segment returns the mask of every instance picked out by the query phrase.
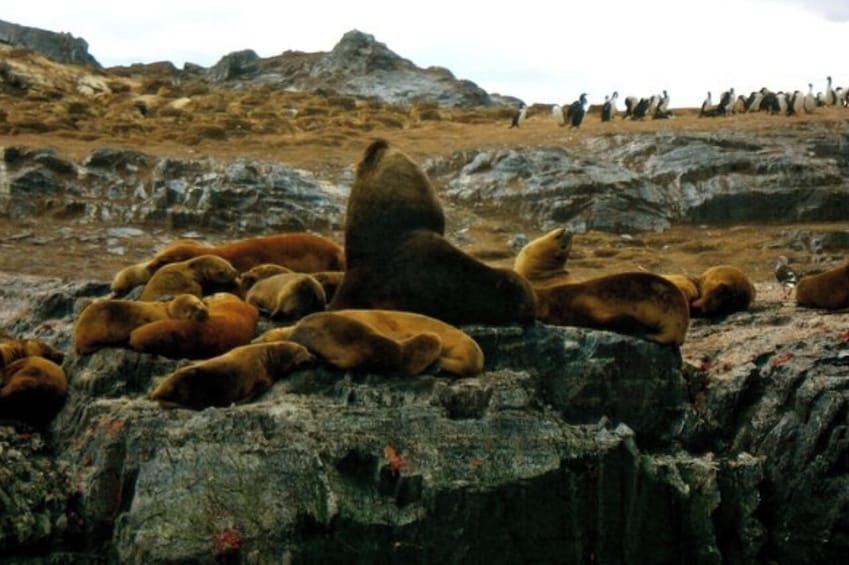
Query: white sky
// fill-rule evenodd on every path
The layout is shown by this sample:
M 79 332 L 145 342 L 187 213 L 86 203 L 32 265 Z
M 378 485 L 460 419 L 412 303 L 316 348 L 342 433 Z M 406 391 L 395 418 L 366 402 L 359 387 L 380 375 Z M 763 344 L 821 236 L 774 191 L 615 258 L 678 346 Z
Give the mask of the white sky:
M 710 89 L 715 99 L 731 86 L 744 95 L 765 85 L 775 90 L 806 90 L 810 81 L 816 92 L 825 88 L 825 76 L 832 75 L 835 85 L 849 86 L 846 43 L 849 36 L 849 0 L 606 0 L 598 2 L 547 2 L 534 0 L 476 3 L 455 0 L 332 2 L 301 0 L 293 7 L 290 2 L 203 0 L 122 2 L 114 0 L 4 1 L 0 14 L 1 20 L 59 32 L 64 31 L 88 41 L 90 53 L 104 66 L 168 60 L 180 67 L 187 61 L 209 67 L 229 52 L 250 48 L 264 58 L 288 51 L 330 51 L 346 31 L 356 29 L 372 35 L 394 52 L 422 67 L 434 65 L 449 68 L 457 78 L 471 80 L 489 92 L 516 96 L 528 103 L 568 103 L 586 91 L 592 104 L 616 89 L 623 96 L 646 96 L 667 89 L 673 106 L 699 106 Z

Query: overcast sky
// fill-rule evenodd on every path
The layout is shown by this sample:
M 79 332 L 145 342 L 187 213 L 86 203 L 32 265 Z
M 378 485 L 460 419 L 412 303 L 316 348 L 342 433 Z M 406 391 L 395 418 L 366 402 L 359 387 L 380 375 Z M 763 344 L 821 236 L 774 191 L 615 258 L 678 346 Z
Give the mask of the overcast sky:
M 715 97 L 732 86 L 741 94 L 767 86 L 776 90 L 806 90 L 810 81 L 816 92 L 825 88 L 826 76 L 831 74 L 835 85 L 849 86 L 849 63 L 846 46 L 849 35 L 849 0 L 607 0 L 600 2 L 544 2 L 534 0 L 476 3 L 455 0 L 340 2 L 309 1 L 287 2 L 201 0 L 122 2 L 114 0 L 4 1 L 0 19 L 18 24 L 69 33 L 87 40 L 90 53 L 104 66 L 168 60 L 180 67 L 187 61 L 209 67 L 229 52 L 250 48 L 264 58 L 290 50 L 311 52 L 331 50 L 344 33 L 354 28 L 372 35 L 394 52 L 420 66 L 439 65 L 491 92 L 516 96 L 528 103 L 569 103 L 585 91 L 591 103 L 602 102 L 604 95 L 618 89 L 620 97 L 649 95 L 667 89 L 673 106 L 699 106 L 709 89 Z

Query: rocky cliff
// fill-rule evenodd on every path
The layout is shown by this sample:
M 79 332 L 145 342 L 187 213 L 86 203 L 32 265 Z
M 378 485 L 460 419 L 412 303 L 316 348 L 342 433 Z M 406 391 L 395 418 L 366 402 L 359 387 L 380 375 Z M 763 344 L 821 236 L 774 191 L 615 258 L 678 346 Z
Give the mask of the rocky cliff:
M 75 37 L 69 33 L 61 33 L 24 26 L 0 20 L 0 43 L 16 47 L 30 49 L 60 63 L 100 67 L 99 63 L 88 51 L 88 44 L 84 39 Z
M 200 411 L 163 410 L 144 396 L 154 382 L 184 362 L 117 349 L 65 358 L 72 389 L 67 404 L 46 434 L 0 426 L 4 513 L 0 514 L 0 554 L 19 560 L 168 563 L 179 562 L 453 562 L 755 563 L 840 562 L 849 547 L 849 380 L 846 375 L 847 339 L 841 317 L 797 309 L 760 288 L 764 297 L 752 310 L 718 321 L 695 320 L 681 351 L 613 333 L 572 328 L 467 327 L 486 353 L 485 373 L 476 378 L 456 380 L 432 374 L 411 378 L 346 373 L 318 367 L 299 371 L 280 380 L 265 396 L 245 405 Z M 68 350 L 75 306 L 81 298 L 105 294 L 107 283 L 2 276 L 0 324 L 19 334 L 37 336 Z

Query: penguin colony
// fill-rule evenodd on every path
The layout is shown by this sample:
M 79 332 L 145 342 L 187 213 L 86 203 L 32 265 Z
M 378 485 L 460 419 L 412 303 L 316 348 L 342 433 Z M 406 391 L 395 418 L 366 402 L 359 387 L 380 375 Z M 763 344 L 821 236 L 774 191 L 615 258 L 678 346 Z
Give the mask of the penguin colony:
M 833 87 L 832 76 L 827 76 L 825 90 L 814 93 L 814 83 L 808 83 L 806 90 L 776 91 L 764 87 L 747 95 L 738 94 L 733 87 L 720 93 L 717 99 L 708 91 L 699 111 L 699 117 L 718 117 L 751 112 L 764 112 L 775 115 L 802 115 L 814 113 L 818 108 L 831 106 L 849 108 L 849 87 Z M 656 119 L 666 119 L 673 116 L 670 106 L 670 95 L 664 90 L 659 94 L 643 97 L 630 95 L 624 98 L 624 110 L 621 114 L 622 119 L 643 120 L 647 118 Z M 579 128 L 588 112 L 588 95 L 584 92 L 572 103 L 554 104 L 552 108 L 552 117 L 559 126 L 568 125 L 572 128 Z M 612 121 L 620 111 L 617 105 L 619 98 L 618 90 L 609 95 L 605 95 L 600 114 L 602 123 Z M 517 127 L 526 116 L 527 106 L 520 102 L 510 127 Z

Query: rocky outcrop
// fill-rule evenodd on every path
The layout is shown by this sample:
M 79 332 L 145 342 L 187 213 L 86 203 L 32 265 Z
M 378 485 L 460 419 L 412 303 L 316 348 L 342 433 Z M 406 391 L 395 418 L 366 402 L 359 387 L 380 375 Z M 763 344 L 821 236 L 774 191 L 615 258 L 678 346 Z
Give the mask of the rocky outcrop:
M 514 214 L 532 218 L 543 229 L 566 225 L 577 231 L 596 230 L 618 232 L 662 231 L 673 224 L 778 221 L 836 221 L 849 215 L 849 157 L 845 149 L 849 144 L 849 134 L 807 130 L 804 136 L 785 132 L 767 137 L 729 132 L 685 135 L 666 133 L 588 137 L 582 146 L 573 150 L 560 147 L 482 151 L 469 156 L 459 175 L 444 178 L 446 196 L 464 205 L 485 206 L 490 202 Z
M 64 367 L 72 383 L 68 402 L 46 435 L 18 436 L 5 429 L 0 434 L 0 473 L 38 469 L 40 483 L 2 482 L 5 498 L 22 519 L 1 524 L 0 553 L 72 559 L 94 556 L 121 562 L 334 562 L 425 562 L 790 563 L 800 560 L 837 563 L 847 552 L 849 388 L 845 378 L 846 338 L 839 319 L 765 300 L 752 310 L 721 321 L 696 320 L 682 351 L 612 333 L 574 328 L 467 327 L 486 353 L 485 374 L 460 381 L 429 373 L 413 379 L 346 373 L 315 366 L 284 377 L 264 396 L 245 405 L 199 411 L 163 410 L 144 397 L 155 381 L 183 363 L 115 348 L 83 357 L 68 355 Z M 0 325 L 66 346 L 78 299 L 105 291 L 105 283 L 0 277 Z
M 674 224 L 774 221 L 836 221 L 849 216 L 849 155 L 842 148 L 849 146 L 849 136 L 807 131 L 797 136 L 785 130 L 769 137 L 743 137 L 731 132 L 687 135 L 655 134 L 588 137 L 580 148 L 548 147 L 483 151 L 427 161 L 425 167 L 441 188 L 445 199 L 461 207 L 485 213 L 488 208 L 532 220 L 541 230 L 566 225 L 579 232 L 591 229 L 622 233 L 663 230 Z M 192 161 L 153 157 L 129 151 L 100 149 L 80 163 L 65 162 L 50 151 L 6 147 L 0 165 L 0 214 L 13 219 L 49 214 L 96 221 L 159 225 L 242 234 L 272 230 L 333 229 L 340 227 L 350 170 L 335 172 L 343 184 L 324 182 L 305 172 L 280 165 L 240 160 L 227 163 L 209 159 Z
M 88 44 L 84 39 L 75 37 L 68 33 L 59 33 L 42 29 L 24 26 L 0 20 L 0 43 L 16 47 L 26 48 L 57 62 L 67 64 L 88 65 L 100 68 L 100 64 L 96 60 L 88 51 Z
M 327 93 L 373 99 L 392 104 L 409 104 L 416 101 L 430 101 L 446 107 L 468 107 L 493 105 L 487 93 L 471 81 L 458 79 L 447 69 L 435 67 L 424 69 L 401 57 L 371 35 L 353 29 L 345 34 L 330 52 L 308 54 L 290 51 L 268 59 L 260 59 L 250 50 L 228 54 L 209 70 L 208 76 L 215 84 L 241 88 L 261 84 L 270 84 L 289 89 Z
M 207 160 L 187 161 L 164 157 L 159 158 L 132 151 L 104 149 L 94 151 L 80 163 L 66 162 L 49 149 L 33 150 L 17 147 L 1 148 L 0 175 L 0 215 L 13 219 L 46 215 L 88 222 L 123 225 L 153 225 L 214 231 L 235 235 L 274 231 L 331 230 L 340 225 L 345 196 L 341 190 L 313 178 L 309 173 L 280 165 L 237 160 L 229 163 Z

